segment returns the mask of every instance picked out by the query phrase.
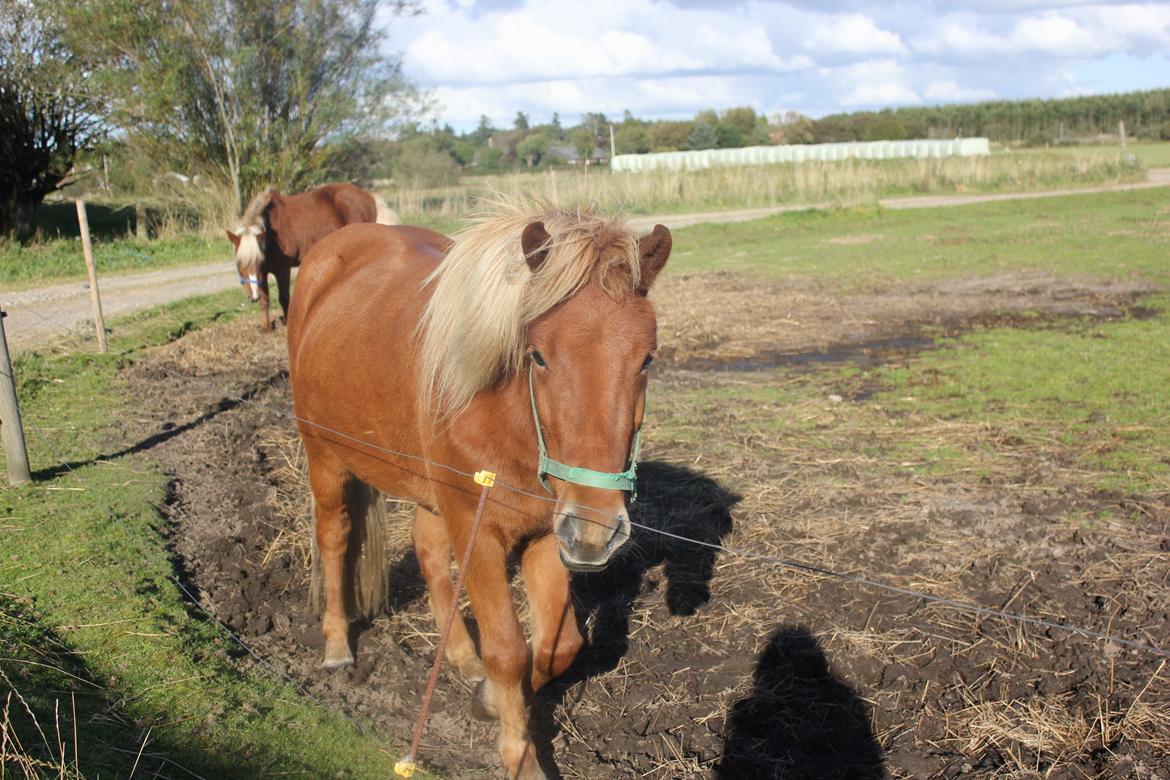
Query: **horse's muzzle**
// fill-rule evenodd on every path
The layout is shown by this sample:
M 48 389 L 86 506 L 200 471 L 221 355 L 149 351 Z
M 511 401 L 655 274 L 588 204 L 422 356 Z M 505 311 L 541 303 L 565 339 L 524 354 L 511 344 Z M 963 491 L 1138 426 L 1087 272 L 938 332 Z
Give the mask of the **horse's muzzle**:
M 624 511 L 618 516 L 605 516 L 590 512 L 578 513 L 576 507 L 570 505 L 556 515 L 554 527 L 560 559 L 565 567 L 573 571 L 587 572 L 600 570 L 605 567 L 615 552 L 629 539 L 631 527 L 628 516 Z

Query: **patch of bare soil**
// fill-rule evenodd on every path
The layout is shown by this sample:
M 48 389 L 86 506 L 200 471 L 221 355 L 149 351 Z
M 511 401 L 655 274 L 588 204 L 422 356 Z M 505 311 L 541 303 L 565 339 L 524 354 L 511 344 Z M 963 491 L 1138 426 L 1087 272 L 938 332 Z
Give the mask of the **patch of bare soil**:
M 1170 670 L 1154 655 L 1035 627 L 1014 625 L 828 577 L 737 557 L 637 530 L 624 558 L 603 572 L 575 578 L 577 606 L 591 643 L 567 675 L 536 698 L 531 723 L 551 762 L 566 778 L 878 778 L 1123 777 L 1170 780 Z M 633 519 L 652 528 L 871 577 L 898 585 L 1165 645 L 1170 634 L 1170 499 L 1091 494 L 1079 487 L 1080 475 L 1049 453 L 1020 453 L 1018 468 L 964 481 L 928 481 L 843 448 L 832 457 L 781 441 L 762 424 L 778 411 L 749 400 L 709 411 L 701 424 L 704 442 L 649 436 Z M 437 639 L 408 537 L 409 507 L 396 507 L 390 523 L 392 608 L 361 629 L 356 670 L 322 671 L 318 622 L 307 610 L 307 494 L 293 425 L 270 409 L 290 409 L 282 334 L 260 337 L 252 320 L 185 336 L 127 370 L 151 424 L 139 431 L 174 478 L 169 511 L 176 566 L 207 608 L 325 705 L 341 709 L 397 746 L 407 743 Z M 808 287 L 757 284 L 725 274 L 665 279 L 656 294 L 667 355 L 653 384 L 659 398 L 700 382 L 729 387 L 755 376 L 778 382 L 806 357 L 879 362 L 922 349 L 928 336 L 1003 321 L 1075 328 L 1079 318 L 1123 317 L 1142 288 L 1039 277 L 1007 277 L 835 299 Z M 444 672 L 424 744 L 423 761 L 445 778 L 497 777 L 494 728 L 469 716 L 470 692 L 453 672 Z M 939 424 L 938 434 L 962 442 L 992 435 L 980 425 Z M 799 410 L 827 430 L 836 410 Z M 1100 519 L 1070 525 L 1069 513 Z

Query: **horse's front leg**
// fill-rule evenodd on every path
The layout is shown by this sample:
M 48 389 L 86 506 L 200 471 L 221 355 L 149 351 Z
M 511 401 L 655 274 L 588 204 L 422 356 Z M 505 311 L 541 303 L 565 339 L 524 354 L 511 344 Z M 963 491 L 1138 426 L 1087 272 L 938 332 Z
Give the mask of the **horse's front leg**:
M 486 530 L 477 537 L 471 564 L 466 579 L 466 586 L 480 630 L 482 659 L 488 676 L 480 690 L 483 707 L 490 713 L 498 716 L 500 725 L 499 750 L 508 777 L 523 780 L 546 780 L 546 776 L 540 768 L 527 726 L 525 686 L 529 665 L 528 646 L 516 613 L 507 579 L 506 552 L 501 542 Z M 465 549 L 466 533 L 461 539 L 456 535 L 458 549 Z
M 427 585 L 429 600 L 437 627 L 441 632 L 455 599 L 451 576 L 452 551 L 448 532 L 443 520 L 437 515 L 419 506 L 416 511 L 413 527 L 413 539 L 420 568 Z M 484 667 L 477 654 L 461 614 L 456 611 L 446 651 L 446 659 L 456 666 L 462 675 L 468 680 L 482 680 L 485 676 Z
M 290 295 L 291 281 L 291 267 L 285 266 L 274 272 L 277 284 L 279 301 L 282 311 L 282 320 L 287 323 Z
M 531 687 L 534 693 L 552 679 L 563 674 L 572 663 L 585 642 L 578 629 L 570 597 L 569 573 L 559 559 L 555 536 L 548 534 L 530 543 L 523 555 L 521 563 L 525 587 L 531 606 L 533 662 L 531 672 Z
M 265 332 L 271 332 L 273 328 L 270 320 L 269 307 L 269 291 L 268 280 L 266 271 L 260 271 L 258 274 L 258 281 L 259 301 L 262 317 L 262 321 L 261 330 Z

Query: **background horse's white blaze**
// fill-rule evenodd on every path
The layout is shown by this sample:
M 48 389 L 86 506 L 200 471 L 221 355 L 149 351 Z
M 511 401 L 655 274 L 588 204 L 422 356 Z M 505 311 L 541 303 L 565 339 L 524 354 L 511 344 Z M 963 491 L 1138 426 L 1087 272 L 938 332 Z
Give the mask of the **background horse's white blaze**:
M 247 277 L 242 280 L 247 285 L 250 299 L 254 302 L 258 301 L 259 297 L 259 277 L 254 273 L 250 273 Z
M 260 299 L 260 286 L 259 267 L 264 254 L 260 241 L 261 229 L 256 226 L 240 226 L 236 231 L 239 241 L 236 251 L 236 261 L 241 283 L 247 286 L 250 300 L 254 302 Z

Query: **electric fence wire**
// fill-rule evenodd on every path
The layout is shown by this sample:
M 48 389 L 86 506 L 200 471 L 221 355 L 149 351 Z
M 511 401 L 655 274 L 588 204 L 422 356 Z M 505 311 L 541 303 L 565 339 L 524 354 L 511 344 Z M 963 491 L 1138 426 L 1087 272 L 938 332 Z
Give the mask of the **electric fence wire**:
M 711 549 L 742 558 L 776 565 L 793 570 L 834 578 L 869 588 L 907 596 L 961 611 L 1066 633 L 1104 642 L 1170 659 L 1170 650 L 1145 642 L 1130 639 L 1064 622 L 1028 616 L 935 594 L 894 585 L 857 574 L 842 572 L 800 560 L 770 555 L 690 538 L 648 525 L 631 521 L 632 527 L 684 543 Z M 271 406 L 244 395 L 234 395 L 210 380 L 174 371 L 162 365 L 154 366 L 173 378 L 202 385 L 226 400 L 251 405 L 286 419 L 300 423 L 379 453 L 418 462 L 470 479 L 474 479 L 474 473 L 415 454 L 388 448 Z M 514 493 L 555 504 L 558 499 L 533 492 L 497 479 L 496 485 Z M 30 308 L 37 317 L 68 331 L 72 329 Z M 614 517 L 606 511 L 584 505 L 576 505 L 608 518 Z M 600 520 L 581 518 L 596 523 Z

